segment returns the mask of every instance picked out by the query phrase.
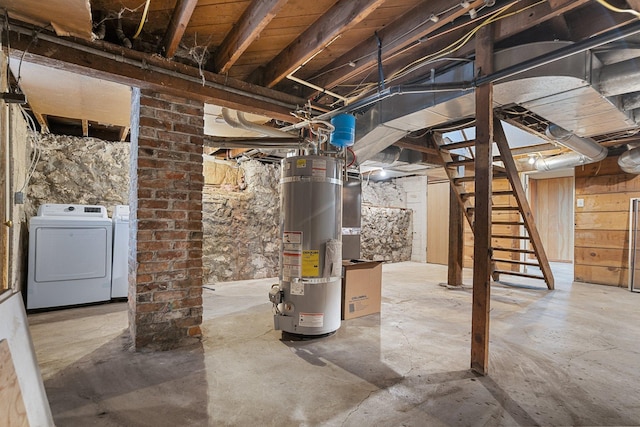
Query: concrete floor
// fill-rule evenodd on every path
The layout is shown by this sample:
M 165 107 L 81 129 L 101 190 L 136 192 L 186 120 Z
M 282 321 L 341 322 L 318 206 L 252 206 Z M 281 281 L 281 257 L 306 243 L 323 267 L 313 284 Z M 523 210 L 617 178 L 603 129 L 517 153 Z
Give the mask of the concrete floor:
M 555 264 L 557 291 L 529 287 L 522 278 L 519 286 L 492 285 L 490 376 L 478 377 L 469 371 L 471 290 L 450 290 L 438 284 L 446 279 L 445 266 L 412 263 L 384 264 L 382 314 L 346 321 L 333 337 L 312 341 L 283 341 L 280 332 L 273 331 L 271 307 L 266 295 L 274 279 L 215 284 L 215 290 L 205 290 L 204 338 L 200 346 L 159 353 L 133 353 L 128 348 L 126 303 L 117 303 L 30 315 L 30 329 L 57 426 L 315 426 L 566 425 L 640 425 L 640 296 L 621 288 L 571 283 L 571 266 Z M 470 272 L 465 271 L 465 283 L 471 283 Z

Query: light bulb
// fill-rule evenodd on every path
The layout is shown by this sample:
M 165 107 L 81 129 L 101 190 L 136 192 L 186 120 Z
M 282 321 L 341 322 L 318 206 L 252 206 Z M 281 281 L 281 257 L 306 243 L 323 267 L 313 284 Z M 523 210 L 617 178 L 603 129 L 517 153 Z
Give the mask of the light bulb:
M 387 173 L 384 169 L 381 169 L 380 174 L 381 177 L 386 177 Z

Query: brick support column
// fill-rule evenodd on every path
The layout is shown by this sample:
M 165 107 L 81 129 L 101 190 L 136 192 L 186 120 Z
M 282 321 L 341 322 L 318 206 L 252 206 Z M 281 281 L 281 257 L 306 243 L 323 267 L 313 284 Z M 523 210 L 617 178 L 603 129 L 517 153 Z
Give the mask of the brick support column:
M 203 135 L 203 103 L 144 90 L 134 89 L 132 99 L 131 168 L 131 188 L 130 193 L 132 246 L 129 259 L 129 325 L 135 348 L 168 349 L 187 344 L 198 339 L 201 334 L 200 325 L 202 321 L 202 243 Z

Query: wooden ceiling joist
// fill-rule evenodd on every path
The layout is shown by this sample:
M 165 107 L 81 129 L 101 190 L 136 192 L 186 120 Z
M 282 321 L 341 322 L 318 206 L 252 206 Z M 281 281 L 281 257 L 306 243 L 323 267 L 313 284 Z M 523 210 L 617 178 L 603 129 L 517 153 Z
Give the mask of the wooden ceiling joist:
M 250 76 L 249 81 L 256 82 L 260 81 L 265 87 L 272 87 L 287 77 L 291 73 L 315 55 L 337 36 L 358 24 L 377 8 L 387 0 L 343 0 L 338 2 L 328 11 L 282 51 L 268 64 L 263 69 L 259 69 Z
M 493 39 L 497 43 L 560 15 L 575 9 L 589 2 L 591 0 L 556 0 L 552 2 L 540 2 L 536 0 L 522 0 L 518 2 L 513 2 L 527 9 L 523 12 L 508 16 L 494 23 L 494 32 Z M 405 67 L 407 63 L 414 63 L 428 55 L 445 49 L 468 32 L 472 28 L 462 28 L 437 37 L 422 48 L 418 47 L 405 56 L 392 59 L 385 64 L 390 74 Z M 475 51 L 474 43 L 469 43 L 447 56 L 462 58 L 473 55 Z M 424 69 L 418 68 L 416 72 L 410 73 L 394 82 L 394 85 L 405 83 L 424 75 Z
M 263 30 L 272 20 L 277 14 L 280 9 L 286 4 L 288 0 L 253 0 L 252 2 L 216 50 L 214 59 L 213 59 L 215 71 L 219 73 L 226 73 L 236 62 L 247 49 L 260 35 Z
M 452 2 L 448 0 L 439 0 L 435 2 L 429 2 L 428 8 L 422 4 L 406 13 L 386 27 L 377 32 L 383 44 L 383 58 L 387 58 L 400 50 L 445 26 L 469 11 L 463 7 L 456 8 L 438 17 L 437 22 L 430 21 L 430 17 L 450 8 Z M 335 60 L 318 73 L 323 75 L 312 82 L 317 85 L 329 89 L 375 66 L 377 61 L 377 49 L 378 41 L 376 37 L 372 36 L 353 49 Z M 469 7 L 478 7 L 484 4 L 484 0 L 477 0 L 471 3 Z M 354 67 L 345 67 L 344 64 L 354 64 Z M 407 32 L 408 28 L 413 30 Z
M 168 58 L 172 58 L 176 51 L 182 38 L 196 6 L 198 2 L 197 0 L 178 0 L 172 14 L 170 22 L 162 42 L 164 56 Z

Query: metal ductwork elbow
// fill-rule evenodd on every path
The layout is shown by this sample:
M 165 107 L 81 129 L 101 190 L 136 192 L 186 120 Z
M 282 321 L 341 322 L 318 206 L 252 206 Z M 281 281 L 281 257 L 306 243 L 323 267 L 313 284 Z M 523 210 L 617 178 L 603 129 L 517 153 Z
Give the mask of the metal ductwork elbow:
M 623 171 L 627 173 L 634 174 L 640 174 L 640 146 L 631 147 L 630 145 L 629 150 L 620 155 L 618 160 L 618 164 Z
M 546 136 L 575 152 L 563 154 L 545 159 L 541 158 L 535 162 L 534 167 L 540 171 L 547 171 L 561 168 L 570 167 L 592 163 L 600 161 L 607 157 L 608 153 L 607 148 L 600 145 L 591 138 L 580 137 L 569 131 L 551 123 L 546 130 Z

